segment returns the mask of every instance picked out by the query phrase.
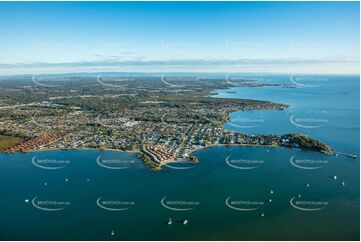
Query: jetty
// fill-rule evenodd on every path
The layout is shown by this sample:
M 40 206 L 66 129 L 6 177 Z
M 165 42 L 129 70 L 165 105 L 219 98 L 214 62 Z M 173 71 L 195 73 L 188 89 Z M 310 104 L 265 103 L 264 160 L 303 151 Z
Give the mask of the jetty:
M 357 158 L 357 155 L 350 154 L 336 151 L 334 151 L 334 153 L 337 157 L 337 155 L 341 155 L 355 159 Z

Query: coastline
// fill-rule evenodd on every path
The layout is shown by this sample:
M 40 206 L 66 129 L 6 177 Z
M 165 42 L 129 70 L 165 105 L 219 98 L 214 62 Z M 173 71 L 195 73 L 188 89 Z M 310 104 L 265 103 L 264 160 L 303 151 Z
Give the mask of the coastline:
M 154 172 L 158 172 L 162 171 L 162 167 L 172 163 L 192 162 L 194 165 L 199 163 L 199 158 L 193 154 L 199 150 L 204 150 L 215 147 L 237 146 L 252 147 L 277 148 L 282 148 L 306 150 L 314 152 L 318 152 L 322 153 L 326 155 L 334 155 L 338 152 L 327 153 L 320 150 L 315 150 L 297 147 L 284 146 L 278 145 L 271 145 L 249 144 L 210 144 L 200 147 L 194 148 L 190 153 L 190 160 L 169 160 L 158 162 L 141 150 L 135 149 L 137 150 L 128 150 L 130 151 L 116 149 L 106 148 L 102 149 L 96 148 L 62 149 L 45 149 L 24 151 L 12 152 L 6 152 L 0 151 L 0 154 L 5 154 L 28 153 L 38 152 L 61 151 L 85 151 L 89 150 L 100 151 L 108 151 L 134 154 L 138 159 L 142 160 L 143 164 L 147 167 Z
M 301 146 L 296 143 L 297 145 L 280 143 L 274 144 L 241 143 L 221 143 L 207 144 L 203 146 L 193 148 L 189 153 L 190 161 L 194 163 L 198 163 L 198 158 L 193 155 L 197 151 L 213 147 L 220 146 L 247 146 L 251 147 L 288 148 L 295 148 L 303 150 L 306 150 L 323 153 L 327 155 L 333 155 L 337 153 L 332 148 L 325 144 L 320 141 L 310 138 L 305 135 L 293 134 L 287 134 L 290 135 L 297 135 L 304 139 L 306 137 L 310 141 L 314 141 L 319 144 L 313 144 L 310 146 L 305 145 Z M 158 162 L 154 160 L 140 149 L 129 150 L 125 150 L 110 148 L 88 148 L 85 147 L 81 148 L 46 148 L 27 150 L 18 151 L 14 151 L 0 150 L 0 154 L 3 153 L 7 154 L 18 153 L 46 152 L 51 151 L 68 151 L 72 150 L 76 151 L 89 150 L 104 151 L 125 152 L 129 153 L 136 154 L 139 159 L 143 160 L 144 163 L 152 169 L 160 170 L 161 167 L 169 163 L 178 163 L 186 161 L 184 160 L 169 160 Z M 230 122 L 231 113 L 235 112 L 244 111 L 248 111 L 241 109 L 234 111 L 228 112 L 223 122 L 218 125 L 223 125 L 223 129 L 233 133 L 242 133 L 227 129 L 224 126 L 226 122 Z M 290 107 L 290 105 L 282 103 L 274 103 L 273 101 L 255 100 L 251 101 L 255 101 L 273 103 L 279 105 L 282 110 Z M 214 96 L 219 94 L 218 89 L 210 91 L 209 96 L 211 98 L 218 98 Z M 258 136 L 278 136 L 273 134 L 266 135 L 259 134 Z M 267 109 L 259 108 L 253 110 L 273 110 L 266 108 Z M 232 88 L 224 88 L 227 90 L 232 90 Z M 242 97 L 237 99 L 242 100 Z
M 55 149 L 51 149 L 47 148 L 45 149 L 34 150 L 18 151 L 14 152 L 8 151 L 0 151 L 0 154 L 8 154 L 27 153 L 41 152 L 58 151 L 84 151 L 88 150 L 103 151 L 109 151 L 120 152 L 133 153 L 135 154 L 139 152 L 139 150 L 131 150 L 127 151 L 118 149 L 104 148 L 106 149 L 94 148 L 69 148 Z
M 110 151 L 123 153 L 140 154 L 140 153 L 144 154 L 141 150 L 135 149 L 137 150 L 124 150 L 108 148 L 103 149 L 95 148 L 70 148 L 68 149 L 42 149 L 36 150 L 18 151 L 14 152 L 8 151 L 0 151 L 0 154 L 6 154 L 29 153 L 39 152 L 62 151 L 85 151 L 89 150 L 100 151 Z M 250 144 L 208 144 L 208 145 L 201 147 L 193 149 L 190 153 L 191 157 L 195 152 L 215 147 L 222 147 L 233 146 L 238 147 L 236 146 L 254 147 L 277 148 L 297 149 L 314 152 L 318 152 L 323 153 L 327 155 L 333 155 L 338 152 L 331 153 L 327 153 L 320 150 L 315 150 L 303 148 L 275 145 L 270 145 Z M 162 165 L 170 163 L 184 162 L 186 160 L 172 160 L 160 164 L 162 164 Z M 194 157 L 198 160 L 195 162 L 199 162 L 197 157 Z

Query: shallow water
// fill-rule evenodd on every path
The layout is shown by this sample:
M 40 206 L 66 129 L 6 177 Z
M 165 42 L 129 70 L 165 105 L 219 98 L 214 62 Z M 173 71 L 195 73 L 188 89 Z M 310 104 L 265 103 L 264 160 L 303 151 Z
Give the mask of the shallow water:
M 134 154 L 122 152 L 90 150 L 38 152 L 34 153 L 0 154 L 0 229 L 0 239 L 5 240 L 218 240 L 359 240 L 359 160 L 341 156 L 336 157 L 314 152 L 283 148 L 217 146 L 195 152 L 200 164 L 175 164 L 159 173 L 152 173 Z M 237 93 L 228 93 L 224 90 L 219 91 L 222 97 L 250 98 L 276 101 L 293 104 L 289 111 L 259 111 L 239 112 L 232 114 L 233 119 L 238 117 L 257 120 L 261 114 L 264 122 L 255 122 L 257 127 L 243 128 L 245 121 L 238 122 L 238 127 L 226 124 L 226 128 L 248 133 L 287 133 L 297 131 L 312 135 L 344 152 L 359 154 L 359 103 L 355 101 L 358 96 L 358 77 L 344 77 L 348 82 L 332 77 L 328 82 L 332 86 L 319 90 L 300 88 L 233 88 Z M 309 112 L 320 114 L 319 110 L 327 121 L 320 128 L 301 128 L 288 122 L 291 114 L 301 117 Z M 347 95 L 335 99 L 331 96 L 346 91 Z M 287 81 L 284 77 L 268 77 L 272 80 Z M 167 224 L 170 217 L 173 224 Z

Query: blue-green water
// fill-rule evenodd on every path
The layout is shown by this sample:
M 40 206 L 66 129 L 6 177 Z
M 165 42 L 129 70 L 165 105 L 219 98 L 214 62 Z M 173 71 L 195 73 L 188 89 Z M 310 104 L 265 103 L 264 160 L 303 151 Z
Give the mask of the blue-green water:
M 341 156 L 328 156 L 320 153 L 281 148 L 247 147 L 228 146 L 208 148 L 195 153 L 201 163 L 195 166 L 187 164 L 176 166 L 189 169 L 166 168 L 160 174 L 149 171 L 135 155 L 121 152 L 89 150 L 7 154 L 0 154 L 0 239 L 5 240 L 287 240 L 359 240 L 359 160 Z M 278 101 L 292 104 L 291 108 L 294 114 L 302 116 L 309 110 L 324 110 L 328 112 L 322 127 L 301 129 L 288 124 L 283 118 L 285 111 L 263 111 L 263 122 L 257 122 L 257 127 L 245 128 L 247 133 L 287 133 L 292 131 L 307 132 L 342 151 L 359 155 L 359 106 L 358 95 L 359 79 L 354 77 L 344 77 L 351 82 L 341 81 L 334 87 L 325 88 L 321 97 L 319 91 L 310 89 L 244 88 L 235 88 L 237 93 L 220 92 L 223 97 L 227 96 Z M 255 115 L 241 117 L 259 117 L 249 111 L 231 115 Z M 244 119 L 242 125 L 226 127 L 238 130 L 244 125 Z M 345 90 L 349 91 L 348 95 L 335 95 Z M 170 217 L 173 224 L 167 224 Z M 284 77 L 272 77 L 280 80 Z M 185 226 L 183 220 L 189 220 Z
M 291 106 L 284 111 L 271 110 L 261 111 L 250 111 L 236 112 L 231 114 L 231 123 L 224 125 L 228 129 L 250 134 L 274 134 L 297 133 L 304 133 L 321 140 L 331 145 L 341 151 L 358 154 L 359 150 L 360 97 L 360 91 L 359 76 L 320 76 L 318 77 L 311 77 L 315 79 L 312 87 L 307 87 L 287 88 L 278 86 L 254 88 L 244 88 L 236 87 L 231 89 L 232 93 L 229 93 L 230 90 L 220 90 L 217 97 L 265 100 L 288 104 Z M 293 84 L 290 80 L 290 76 L 269 76 L 264 82 L 272 84 L 276 83 Z M 299 84 L 311 84 L 308 82 L 304 81 Z M 303 80 L 307 77 L 300 76 Z M 317 83 L 317 78 L 321 79 Z

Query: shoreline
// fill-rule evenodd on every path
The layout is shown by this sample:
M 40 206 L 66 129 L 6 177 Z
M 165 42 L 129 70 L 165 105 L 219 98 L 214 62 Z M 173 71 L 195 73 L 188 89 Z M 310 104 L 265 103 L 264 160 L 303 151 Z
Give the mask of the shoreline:
M 12 151 L 0 151 L 0 154 L 9 154 L 26 153 L 41 152 L 60 151 L 85 151 L 89 150 L 102 151 L 108 151 L 121 152 L 132 153 L 134 154 L 139 153 L 139 150 L 134 150 L 126 151 L 118 149 L 104 148 L 106 149 L 94 148 L 68 148 L 56 149 L 52 149 L 46 148 L 48 149 L 31 150 L 23 151 L 10 152 Z
M 26 153 L 41 152 L 62 151 L 85 151 L 89 150 L 100 151 L 105 151 L 122 152 L 135 154 L 142 153 L 141 150 L 135 149 L 137 150 L 124 150 L 108 148 L 103 149 L 97 148 L 67 148 L 63 149 L 42 149 L 36 150 L 18 151 L 14 152 L 8 151 L 0 151 L 0 154 L 9 154 Z M 258 147 L 273 148 L 278 148 L 299 149 L 305 151 L 323 153 L 327 155 L 333 155 L 335 152 L 328 154 L 324 152 L 316 150 L 308 149 L 304 149 L 297 147 L 292 147 L 276 145 L 270 145 L 250 144 L 210 144 L 203 147 L 197 148 L 196 148 L 190 152 L 191 155 L 197 151 L 211 148 L 216 147 L 238 146 Z M 185 160 L 180 160 L 178 161 L 169 161 L 172 162 L 181 162 Z M 339 153 L 341 152 L 337 152 L 335 153 Z
M 40 152 L 63 151 L 86 151 L 90 150 L 99 151 L 111 151 L 116 152 L 133 154 L 142 161 L 144 165 L 154 172 L 158 172 L 162 171 L 162 167 L 174 163 L 190 162 L 194 165 L 199 163 L 199 158 L 194 155 L 195 152 L 208 149 L 215 147 L 237 147 L 235 146 L 242 147 L 255 147 L 274 148 L 297 149 L 303 151 L 316 152 L 324 154 L 329 156 L 332 155 L 336 155 L 340 152 L 334 151 L 331 153 L 327 153 L 320 150 L 314 150 L 305 148 L 295 147 L 276 145 L 271 145 L 249 144 L 210 144 L 203 147 L 196 148 L 190 152 L 190 160 L 173 160 L 158 162 L 154 161 L 150 156 L 146 154 L 141 150 L 135 149 L 137 150 L 131 150 L 127 151 L 116 149 L 107 148 L 103 149 L 94 148 L 64 149 L 45 149 L 24 151 L 8 152 L 0 151 L 0 154 L 9 154 L 9 155 L 13 154 L 22 153 L 26 154 L 27 153 Z
M 133 154 L 137 154 L 137 157 L 143 161 L 145 165 L 152 163 L 151 166 L 162 168 L 161 167 L 169 163 L 177 163 L 184 162 L 184 159 L 180 160 L 172 160 L 159 162 L 155 161 L 150 157 L 143 157 L 148 155 L 144 153 L 141 149 L 128 150 L 124 150 L 111 148 L 85 148 L 45 148 L 33 150 L 13 151 L 1 150 L 0 153 L 8 154 L 23 153 L 41 152 L 58 151 L 85 151 L 87 150 L 104 151 L 125 152 Z M 198 147 L 191 149 L 189 153 L 190 161 L 194 163 L 198 163 L 199 162 L 198 158 L 193 155 L 196 152 L 200 150 L 207 149 L 218 146 L 247 146 L 252 147 L 285 148 L 305 150 L 323 153 L 327 155 L 336 155 L 337 152 L 330 147 L 320 141 L 311 139 L 312 140 L 317 142 L 324 146 L 330 149 L 323 149 L 318 146 L 310 147 L 305 146 L 303 147 L 293 146 L 278 144 L 256 144 L 252 143 L 234 144 L 235 143 L 223 144 L 218 143 L 216 144 L 208 144 L 204 146 Z M 247 110 L 240 110 L 234 111 L 227 113 L 227 117 L 225 118 L 225 122 L 222 122 L 223 129 L 230 132 L 236 132 L 236 131 L 224 128 L 225 123 L 232 121 L 230 119 L 231 113 L 242 111 L 248 111 Z M 214 90 L 210 91 L 208 97 L 215 98 L 228 99 L 223 97 L 215 97 L 220 94 L 219 92 L 219 88 Z M 252 100 L 255 101 L 266 102 L 281 105 L 282 110 L 287 109 L 291 106 L 284 103 L 274 103 L 273 101 L 259 100 Z M 254 110 L 271 110 L 273 109 L 265 109 L 262 108 Z M 231 91 L 234 88 L 224 88 Z M 276 135 L 268 135 L 271 136 L 278 136 Z M 259 134 L 260 137 L 264 135 Z M 308 136 L 302 135 L 306 137 Z

